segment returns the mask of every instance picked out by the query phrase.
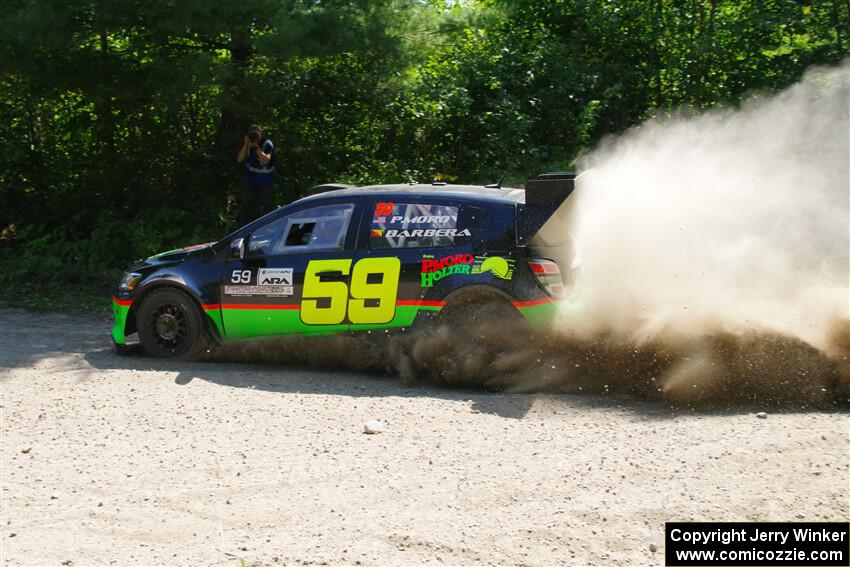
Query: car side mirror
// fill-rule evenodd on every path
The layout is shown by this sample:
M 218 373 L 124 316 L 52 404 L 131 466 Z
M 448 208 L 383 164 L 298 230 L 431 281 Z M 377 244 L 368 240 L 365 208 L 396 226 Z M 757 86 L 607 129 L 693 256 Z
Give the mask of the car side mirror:
M 229 259 L 243 259 L 245 254 L 245 238 L 237 238 L 231 242 L 229 252 Z

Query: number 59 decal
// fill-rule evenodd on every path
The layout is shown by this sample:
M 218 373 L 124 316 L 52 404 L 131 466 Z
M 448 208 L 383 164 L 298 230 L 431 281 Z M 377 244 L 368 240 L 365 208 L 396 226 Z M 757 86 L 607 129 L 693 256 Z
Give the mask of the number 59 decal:
M 231 283 L 250 283 L 251 277 L 251 270 L 233 270 L 231 278 Z
M 340 324 L 345 320 L 347 311 L 349 321 L 354 324 L 381 324 L 390 322 L 395 315 L 395 307 L 401 263 L 396 257 L 362 258 L 352 267 L 350 288 L 343 280 L 348 276 L 352 261 L 348 259 L 332 260 L 313 260 L 308 264 L 305 276 L 300 313 L 303 323 L 314 325 Z

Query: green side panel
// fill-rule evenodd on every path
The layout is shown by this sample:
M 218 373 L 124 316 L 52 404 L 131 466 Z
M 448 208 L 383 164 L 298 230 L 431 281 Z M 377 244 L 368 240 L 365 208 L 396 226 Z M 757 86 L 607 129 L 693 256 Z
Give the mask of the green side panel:
M 255 337 L 294 334 L 317 335 L 330 334 L 348 330 L 348 325 L 305 325 L 300 319 L 300 314 L 298 310 L 263 309 L 247 309 L 223 308 L 223 317 L 228 339 L 238 339 Z
M 222 315 L 220 309 L 212 309 L 208 310 L 204 310 L 204 311 L 214 324 L 218 332 L 220 338 L 224 338 L 225 336 L 224 328 L 222 319 Z
M 397 306 L 393 320 L 387 323 L 381 324 L 353 324 L 349 326 L 350 330 L 355 331 L 379 329 L 388 329 L 402 327 L 406 327 L 412 325 L 420 309 L 431 311 L 439 311 L 441 307 L 407 306 Z
M 552 326 L 556 318 L 560 315 L 567 315 L 580 312 L 584 305 L 584 294 L 576 293 L 570 299 L 559 300 L 526 307 L 517 307 L 520 312 L 525 316 L 534 330 L 543 330 Z
M 376 329 L 386 329 L 410 326 L 414 321 L 419 310 L 439 311 L 440 307 L 424 306 L 397 306 L 393 320 L 385 324 L 331 325 L 307 325 L 300 320 L 300 310 L 224 308 L 224 327 L 227 331 L 227 339 L 240 339 L 254 337 L 292 334 L 311 335 L 325 335 L 350 331 L 362 331 Z
M 542 330 L 551 326 L 558 312 L 561 302 L 549 302 L 525 307 L 518 307 L 519 310 L 529 323 L 534 330 Z
M 121 345 L 126 344 L 125 328 L 128 313 L 130 309 L 130 306 L 122 306 L 113 300 L 112 305 L 113 309 L 114 323 L 111 333 L 115 343 Z

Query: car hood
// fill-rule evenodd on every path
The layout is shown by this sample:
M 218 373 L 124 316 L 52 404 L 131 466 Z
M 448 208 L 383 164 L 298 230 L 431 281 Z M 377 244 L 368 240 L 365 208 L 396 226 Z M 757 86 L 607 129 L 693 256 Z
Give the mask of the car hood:
M 145 260 L 146 262 L 161 261 L 181 261 L 188 257 L 191 253 L 210 248 L 214 242 L 207 242 L 209 243 L 196 244 L 185 247 L 162 252 L 149 257 Z
M 197 244 L 181 248 L 170 250 L 156 254 L 145 259 L 139 260 L 132 265 L 129 271 L 137 271 L 143 268 L 157 266 L 164 264 L 173 264 L 181 262 L 188 258 L 189 256 L 211 252 L 213 242 Z

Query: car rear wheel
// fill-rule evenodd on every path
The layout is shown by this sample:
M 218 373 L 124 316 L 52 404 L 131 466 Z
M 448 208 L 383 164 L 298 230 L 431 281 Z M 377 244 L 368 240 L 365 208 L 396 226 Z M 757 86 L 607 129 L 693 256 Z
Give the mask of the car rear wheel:
M 174 289 L 162 289 L 154 291 L 143 300 L 139 311 L 137 327 L 141 344 L 148 353 L 158 358 L 190 358 L 202 352 L 208 344 L 205 338 L 201 315 L 195 302 L 184 292 Z
M 428 347 L 419 349 L 431 353 L 428 365 L 423 369 L 425 374 L 450 384 L 483 386 L 492 389 L 503 389 L 505 378 L 526 367 L 526 354 L 535 352 L 527 347 L 531 344 L 532 332 L 525 318 L 509 302 L 502 300 L 489 300 L 447 306 L 445 313 L 441 313 L 436 330 L 425 338 Z
M 488 300 L 461 304 L 455 307 L 449 306 L 441 315 L 439 320 L 440 324 L 449 327 L 452 331 L 459 332 L 475 337 L 481 334 L 486 334 L 490 331 L 497 330 L 502 334 L 514 337 L 518 334 L 522 335 L 531 334 L 531 329 L 527 321 L 518 310 L 506 301 L 496 300 Z

